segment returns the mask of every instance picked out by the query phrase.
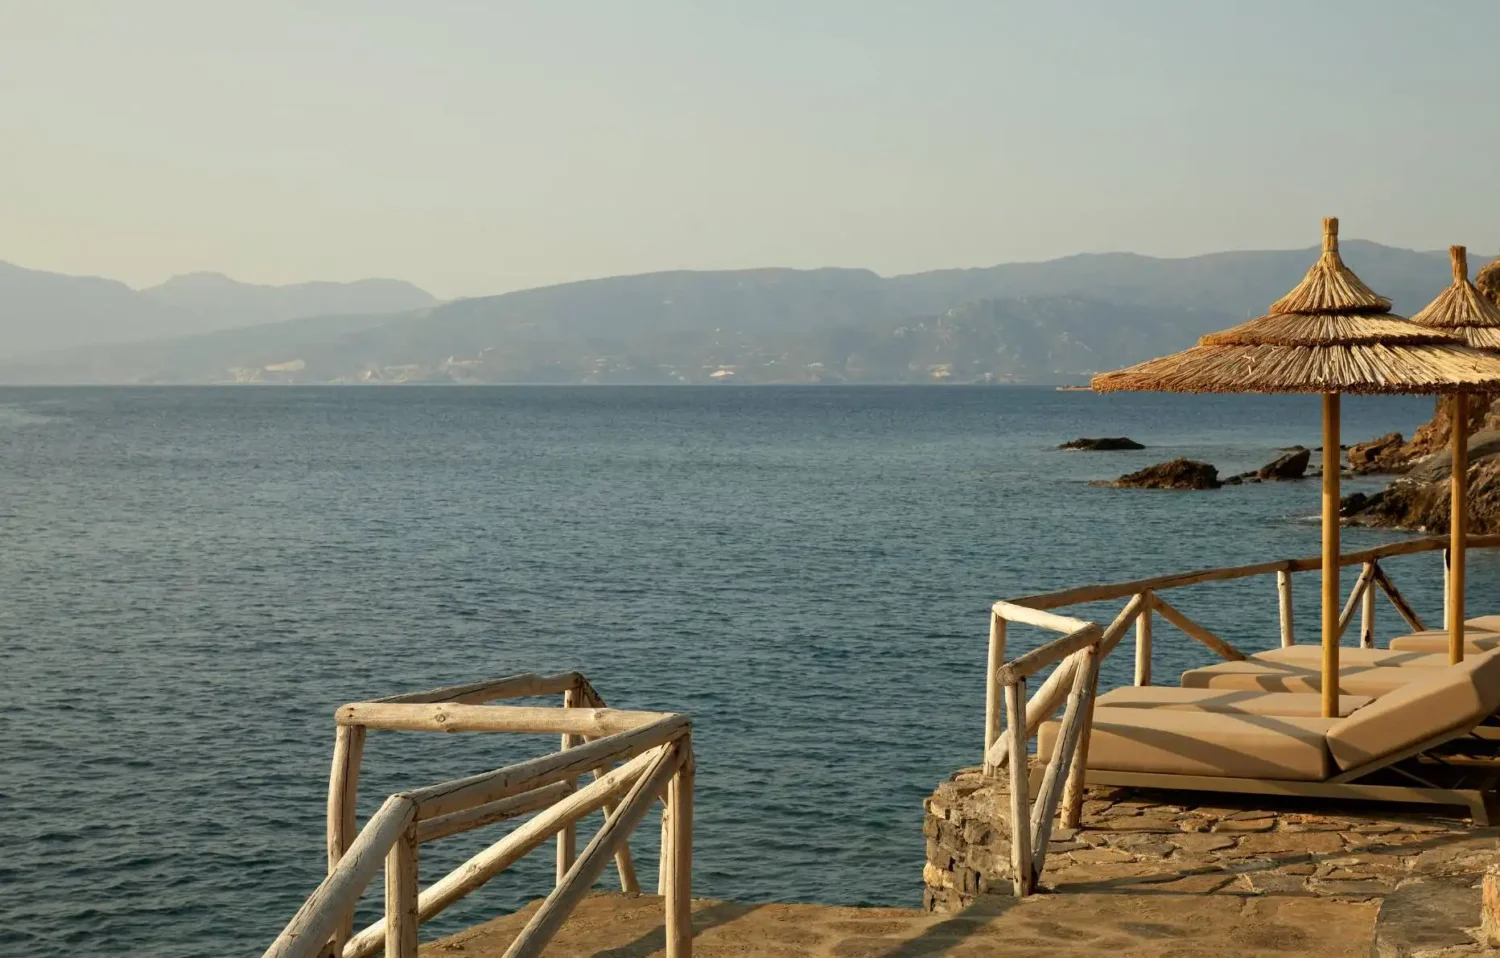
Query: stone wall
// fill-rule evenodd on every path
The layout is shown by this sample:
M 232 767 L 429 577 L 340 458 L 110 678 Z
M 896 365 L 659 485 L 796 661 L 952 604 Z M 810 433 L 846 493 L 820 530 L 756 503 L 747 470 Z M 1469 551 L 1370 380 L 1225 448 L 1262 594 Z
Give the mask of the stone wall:
M 1080 830 L 1054 829 L 1041 886 L 1060 891 L 1158 892 L 1301 895 L 1365 900 L 1382 898 L 1408 880 L 1421 877 L 1477 884 L 1488 865 L 1500 860 L 1500 829 L 1473 827 L 1453 809 L 1258 797 L 1091 787 L 1087 791 Z M 965 769 L 943 783 L 925 800 L 924 906 L 931 911 L 955 913 L 987 892 L 1010 893 L 1009 799 L 1005 781 L 986 780 L 978 769 Z

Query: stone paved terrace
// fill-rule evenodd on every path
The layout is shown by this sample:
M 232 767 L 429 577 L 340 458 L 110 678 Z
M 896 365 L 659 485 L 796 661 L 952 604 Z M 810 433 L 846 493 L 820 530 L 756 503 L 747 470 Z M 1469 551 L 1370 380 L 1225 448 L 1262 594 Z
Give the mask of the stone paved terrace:
M 1447 809 L 1367 803 L 1332 804 L 1302 799 L 1089 787 L 1080 830 L 1055 829 L 1041 885 L 1061 898 L 1108 894 L 1129 896 L 1190 895 L 1244 899 L 1268 896 L 1377 904 L 1387 936 L 1414 935 L 1431 947 L 1376 951 L 1380 954 L 1449 953 L 1437 948 L 1472 944 L 1467 927 L 1479 924 L 1481 882 L 1486 869 L 1500 862 L 1500 828 L 1476 828 Z M 1010 894 L 1009 800 L 1005 780 L 986 780 L 978 769 L 967 769 L 941 785 L 926 801 L 927 862 L 924 871 L 924 905 L 937 913 L 959 913 L 989 894 Z
M 1377 905 L 1324 899 L 1271 897 L 1247 900 L 1221 896 L 1037 895 L 1023 901 L 988 895 L 957 916 L 942 916 L 915 909 L 861 908 L 792 904 L 749 905 L 707 900 L 695 902 L 695 958 L 915 958 L 941 955 L 953 958 L 1145 958 L 1279 958 L 1314 955 L 1324 958 L 1366 958 L 1370 953 Z M 598 894 L 583 901 L 544 953 L 549 958 L 652 958 L 663 954 L 662 903 L 659 897 Z M 422 947 L 421 958 L 500 958 L 536 905 Z

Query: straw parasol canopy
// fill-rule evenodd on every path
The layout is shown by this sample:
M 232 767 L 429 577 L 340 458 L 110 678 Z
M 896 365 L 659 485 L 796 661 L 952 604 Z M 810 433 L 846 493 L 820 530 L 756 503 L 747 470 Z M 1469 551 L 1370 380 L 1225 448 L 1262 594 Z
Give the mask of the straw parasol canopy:
M 1500 389 L 1500 358 L 1470 347 L 1455 330 L 1418 325 L 1390 313 L 1391 301 L 1373 292 L 1343 261 L 1339 252 L 1337 218 L 1324 219 L 1322 253 L 1299 285 L 1271 306 L 1270 314 L 1200 339 L 1196 347 L 1092 378 L 1093 389 L 1100 392 L 1128 390 L 1203 393 L 1319 393 L 1323 396 L 1322 561 L 1322 696 L 1324 717 L 1336 715 L 1340 600 L 1339 577 L 1340 394 L 1344 393 L 1383 394 L 1462 393 Z
M 1457 662 L 1463 659 L 1466 560 L 1468 453 L 1468 394 L 1460 392 L 1453 396 L 1451 448 L 1449 576 L 1446 606 L 1450 661 Z M 1469 281 L 1465 246 L 1453 246 L 1449 248 L 1454 281 L 1427 306 L 1412 317 L 1412 322 L 1427 328 L 1439 329 L 1462 336 L 1469 346 L 1489 350 L 1500 350 L 1500 309 Z
M 1494 387 L 1500 368 L 1493 357 L 1467 346 L 1454 329 L 1422 326 L 1390 313 L 1391 302 L 1370 290 L 1343 262 L 1338 251 L 1338 219 L 1324 219 L 1323 253 L 1298 286 L 1271 306 L 1270 314 L 1201 338 L 1197 346 L 1176 354 L 1093 377 L 1092 389 L 1103 392 L 1120 390 L 1194 392 L 1433 394 Z M 1491 307 L 1500 324 L 1500 308 Z
M 1450 251 L 1454 281 L 1428 305 L 1410 318 L 1412 323 L 1429 328 L 1444 330 L 1461 335 L 1469 345 L 1479 349 L 1500 350 L 1500 307 L 1478 290 L 1468 277 L 1467 256 L 1465 246 L 1451 246 Z

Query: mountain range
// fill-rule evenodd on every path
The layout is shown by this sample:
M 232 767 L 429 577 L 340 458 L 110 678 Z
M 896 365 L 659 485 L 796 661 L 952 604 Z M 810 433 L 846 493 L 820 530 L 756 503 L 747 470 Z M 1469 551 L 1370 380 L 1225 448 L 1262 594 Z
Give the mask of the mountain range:
M 860 269 L 681 271 L 606 278 L 442 303 L 416 287 L 390 279 L 275 287 L 245 285 L 215 274 L 193 274 L 139 292 L 109 280 L 38 273 L 0 264 L 0 330 L 13 340 L 0 361 L 0 382 L 108 383 L 329 382 L 591 383 L 766 382 L 1080 382 L 1090 374 L 1182 348 L 1204 333 L 1254 316 L 1301 279 L 1317 250 L 1225 252 L 1178 259 L 1096 253 L 1046 261 L 885 277 Z M 1450 282 L 1447 255 L 1350 240 L 1341 245 L 1347 263 L 1407 316 Z

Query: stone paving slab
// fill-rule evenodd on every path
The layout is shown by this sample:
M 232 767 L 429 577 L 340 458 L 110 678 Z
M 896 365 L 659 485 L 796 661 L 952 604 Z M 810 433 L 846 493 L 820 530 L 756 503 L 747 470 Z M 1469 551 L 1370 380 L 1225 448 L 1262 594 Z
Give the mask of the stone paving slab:
M 1500 861 L 1500 828 L 1481 828 L 1430 807 L 1396 807 L 1374 803 L 1333 803 L 1304 799 L 1089 787 L 1081 829 L 1055 829 L 1042 878 L 1043 888 L 1069 893 L 1182 892 L 1237 896 L 1282 895 L 1376 901 L 1417 876 L 1477 882 L 1487 866 Z M 1010 845 L 1008 782 L 984 777 L 979 769 L 966 769 L 944 783 L 927 799 L 923 833 L 927 836 L 924 906 L 939 913 L 961 910 L 983 893 L 1010 891 Z
M 1229 955 L 1245 958 L 1315 955 L 1325 958 L 1366 958 L 1371 952 L 1376 905 L 1306 898 L 1239 898 L 1191 895 L 1037 895 L 1024 901 L 984 895 L 960 914 L 947 917 L 916 909 L 860 908 L 796 904 L 751 905 L 705 900 L 695 902 L 695 958 L 910 958 L 941 955 L 956 958 L 1212 958 Z M 583 901 L 544 954 L 550 958 L 653 958 L 664 954 L 661 898 L 600 893 Z M 422 947 L 422 958 L 498 958 L 534 910 L 533 906 Z

